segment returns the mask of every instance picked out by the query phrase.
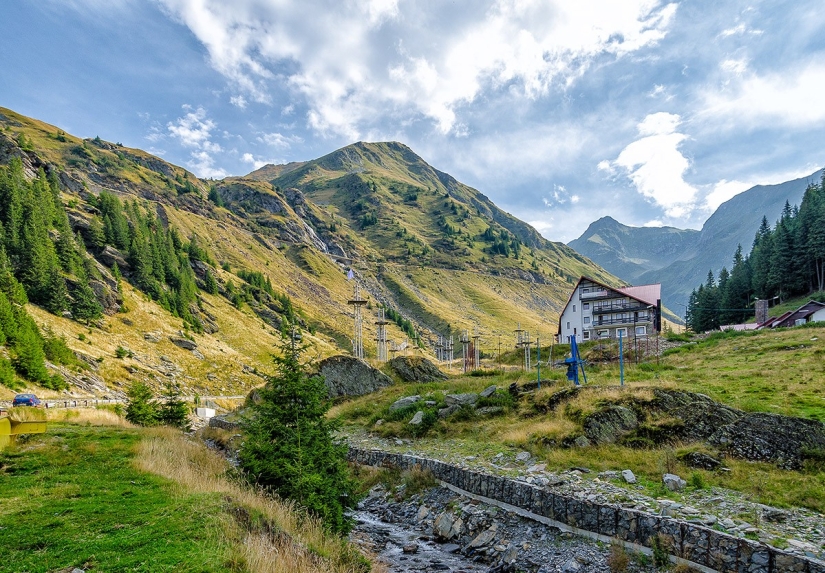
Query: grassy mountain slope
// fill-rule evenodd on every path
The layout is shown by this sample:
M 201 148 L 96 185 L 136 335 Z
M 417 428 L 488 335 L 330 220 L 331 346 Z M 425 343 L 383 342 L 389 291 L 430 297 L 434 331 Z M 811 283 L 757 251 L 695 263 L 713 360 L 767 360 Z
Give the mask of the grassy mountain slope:
M 72 230 L 85 238 L 100 220 L 97 197 L 102 191 L 116 195 L 126 207 L 136 201 L 141 212 L 149 213 L 161 225 L 175 230 L 184 241 L 194 238 L 212 260 L 192 263 L 199 288 L 195 313 L 206 327 L 195 331 L 135 286 L 127 252 L 119 253 L 109 245 L 88 248 L 103 279 L 115 285 L 110 264 L 117 259 L 124 276 L 118 303 L 109 304 L 105 317 L 90 327 L 31 306 L 36 323 L 60 336 L 92 366 L 80 372 L 63 372 L 73 377 L 102 378 L 112 390 L 123 389 L 131 380 L 145 380 L 158 389 L 170 378 L 180 384 L 185 394 L 238 394 L 261 381 L 254 371 L 267 371 L 278 328 L 294 313 L 317 357 L 350 351 L 352 283 L 345 276 L 352 265 L 370 303 L 366 310 L 364 340 L 368 356 L 375 356 L 373 314 L 378 303 L 387 304 L 412 321 L 426 343 L 439 333 L 479 328 L 483 346 L 493 348 L 495 334 L 508 335 L 518 325 L 548 335 L 555 330 L 558 312 L 577 276 L 585 273 L 613 283 L 616 279 L 564 245 L 547 242 L 531 227 L 498 209 L 485 196 L 432 168 L 401 143 L 355 144 L 314 161 L 266 167 L 248 176 L 209 182 L 147 153 L 97 139 L 80 140 L 52 126 L 0 108 L 0 165 L 19 157 L 29 178 L 41 169 L 57 175 Z M 271 285 L 272 295 L 247 285 L 240 271 L 257 273 Z M 189 338 L 197 344 L 197 352 L 176 346 L 169 338 Z M 388 328 L 389 340 L 402 341 L 406 335 L 393 323 Z M 217 294 L 208 294 L 204 287 L 207 273 L 217 280 Z M 0 400 L 12 392 L 0 386 Z
M 670 307 L 685 306 L 691 291 L 704 281 L 710 269 L 716 277 L 723 266 L 730 268 L 737 245 L 741 244 L 745 255 L 749 252 L 756 232 L 764 215 L 772 225 L 777 220 L 786 201 L 798 205 L 808 184 L 818 182 L 822 176 L 823 169 L 808 176 L 775 185 L 759 185 L 739 194 L 722 204 L 708 219 L 699 232 L 669 228 L 653 229 L 630 227 L 602 219 L 592 224 L 584 234 L 568 244 L 623 280 L 639 284 L 661 282 L 664 301 Z

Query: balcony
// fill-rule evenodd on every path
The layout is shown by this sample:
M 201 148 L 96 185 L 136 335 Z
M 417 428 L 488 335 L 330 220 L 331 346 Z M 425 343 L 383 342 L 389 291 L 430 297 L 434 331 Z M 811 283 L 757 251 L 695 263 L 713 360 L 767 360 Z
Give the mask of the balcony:
M 615 302 L 593 303 L 592 314 L 602 314 L 619 312 L 623 312 L 643 310 L 646 310 L 650 307 L 637 301 L 627 302 L 613 301 Z
M 592 290 L 586 293 L 580 291 L 580 300 L 590 300 L 602 298 L 611 298 L 617 296 L 613 291 L 603 290 Z
M 620 325 L 625 325 L 644 324 L 651 323 L 653 320 L 652 315 L 646 314 L 640 314 L 637 318 L 631 317 L 620 317 L 608 318 L 601 316 L 590 324 L 585 326 L 588 328 L 596 328 L 601 326 Z

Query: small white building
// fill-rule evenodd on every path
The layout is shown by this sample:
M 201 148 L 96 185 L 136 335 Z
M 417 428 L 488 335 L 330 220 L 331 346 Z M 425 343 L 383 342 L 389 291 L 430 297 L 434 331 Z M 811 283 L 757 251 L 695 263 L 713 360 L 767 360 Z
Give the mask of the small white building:
M 571 336 L 575 336 L 577 343 L 600 338 L 640 338 L 652 335 L 661 330 L 661 284 L 655 284 L 615 288 L 583 276 L 579 280 L 572 292 L 560 316 L 558 331 L 559 343 L 568 343 Z

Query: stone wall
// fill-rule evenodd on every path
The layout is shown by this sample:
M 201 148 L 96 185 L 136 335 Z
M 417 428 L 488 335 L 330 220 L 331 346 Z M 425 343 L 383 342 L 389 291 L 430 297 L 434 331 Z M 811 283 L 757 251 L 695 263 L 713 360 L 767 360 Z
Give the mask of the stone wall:
M 350 460 L 363 465 L 407 469 L 417 465 L 432 472 L 435 478 L 465 492 L 509 505 L 573 530 L 589 532 L 606 539 L 617 539 L 634 546 L 650 547 L 652 538 L 658 534 L 663 538 L 672 555 L 708 570 L 736 573 L 825 573 L 825 562 L 791 554 L 760 542 L 735 537 L 701 525 L 615 506 L 598 504 L 574 497 L 560 495 L 548 489 L 503 477 L 490 475 L 457 467 L 440 461 L 414 456 L 351 447 L 349 451 Z

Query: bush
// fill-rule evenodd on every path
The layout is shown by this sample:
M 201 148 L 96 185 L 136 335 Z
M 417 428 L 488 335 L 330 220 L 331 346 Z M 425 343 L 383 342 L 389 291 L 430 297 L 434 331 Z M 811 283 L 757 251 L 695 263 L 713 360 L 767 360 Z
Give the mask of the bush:
M 628 568 L 630 559 L 623 545 L 616 543 L 611 543 L 610 552 L 607 559 L 607 563 L 611 573 L 624 573 Z
M 665 567 L 669 562 L 669 548 L 667 540 L 660 533 L 650 538 L 651 549 L 652 549 L 653 562 L 656 567 Z
M 164 396 L 164 401 L 158 409 L 158 419 L 163 424 L 181 429 L 185 431 L 190 431 L 191 427 L 188 416 L 190 411 L 185 402 L 180 399 L 181 394 L 178 386 L 171 382 L 167 382 L 166 388 Z

